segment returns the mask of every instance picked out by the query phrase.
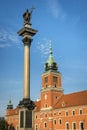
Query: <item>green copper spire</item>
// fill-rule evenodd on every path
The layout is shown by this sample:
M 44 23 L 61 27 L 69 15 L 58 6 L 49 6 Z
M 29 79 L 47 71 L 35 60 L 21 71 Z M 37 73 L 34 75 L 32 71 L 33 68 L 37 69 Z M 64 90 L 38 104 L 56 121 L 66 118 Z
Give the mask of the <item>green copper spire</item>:
M 11 101 L 11 97 L 8 103 L 7 108 L 8 109 L 13 109 L 13 105 Z
M 52 41 L 50 41 L 50 49 L 49 54 L 52 55 Z
M 49 57 L 45 64 L 45 71 L 51 70 L 52 71 L 57 71 L 57 64 L 53 57 L 52 46 L 52 42 L 50 40 L 50 46 L 49 53 Z

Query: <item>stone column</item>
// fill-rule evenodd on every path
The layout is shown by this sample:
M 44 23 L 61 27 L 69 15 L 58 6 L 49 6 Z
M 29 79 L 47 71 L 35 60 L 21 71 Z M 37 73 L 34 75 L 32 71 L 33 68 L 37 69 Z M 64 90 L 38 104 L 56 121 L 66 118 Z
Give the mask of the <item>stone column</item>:
M 27 37 L 25 41 L 23 38 L 24 46 L 24 98 L 30 98 L 30 50 L 31 40 L 28 38 Z
M 32 121 L 33 117 L 32 117 L 33 115 L 32 114 L 34 107 L 35 109 L 35 105 L 34 103 L 30 98 L 30 46 L 32 41 L 32 37 L 36 34 L 37 30 L 33 29 L 30 27 L 31 25 L 30 21 L 32 12 L 32 10 L 29 12 L 27 9 L 26 11 L 23 15 L 24 21 L 24 27 L 20 30 L 19 30 L 18 34 L 23 37 L 22 41 L 24 44 L 24 91 L 23 98 L 19 103 L 18 105 L 19 109 L 19 130 L 33 130 L 33 119 Z

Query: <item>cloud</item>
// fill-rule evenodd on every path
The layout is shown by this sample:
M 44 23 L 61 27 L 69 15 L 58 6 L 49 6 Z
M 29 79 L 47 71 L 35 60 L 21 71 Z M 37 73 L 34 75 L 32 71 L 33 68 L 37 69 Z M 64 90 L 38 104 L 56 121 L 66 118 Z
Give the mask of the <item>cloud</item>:
M 0 28 L 0 48 L 3 48 L 12 46 L 14 43 L 14 45 L 18 45 L 19 46 L 20 41 L 16 34 L 12 31 L 9 29 L 2 28 L 4 29 Z
M 55 18 L 63 19 L 67 16 L 66 15 L 63 10 L 59 2 L 59 0 L 48 0 L 48 2 L 49 8 L 52 14 Z
M 44 39 L 43 40 L 38 42 L 37 44 L 37 48 L 40 52 L 42 57 L 47 57 L 49 53 L 49 48 L 50 40 Z

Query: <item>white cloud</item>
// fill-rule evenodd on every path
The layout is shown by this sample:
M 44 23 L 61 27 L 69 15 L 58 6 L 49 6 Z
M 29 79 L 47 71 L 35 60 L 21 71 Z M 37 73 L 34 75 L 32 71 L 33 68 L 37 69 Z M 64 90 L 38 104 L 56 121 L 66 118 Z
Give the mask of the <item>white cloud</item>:
M 50 10 L 52 14 L 55 18 L 63 19 L 67 16 L 66 15 L 63 10 L 59 2 L 59 0 L 48 0 L 48 5 Z
M 19 46 L 20 41 L 15 33 L 8 29 L 0 29 L 0 48 L 9 47 L 13 45 L 13 43 L 18 46 Z
M 40 52 L 42 57 L 47 57 L 49 53 L 49 48 L 50 40 L 44 39 L 43 40 L 37 43 L 37 50 L 38 48 Z

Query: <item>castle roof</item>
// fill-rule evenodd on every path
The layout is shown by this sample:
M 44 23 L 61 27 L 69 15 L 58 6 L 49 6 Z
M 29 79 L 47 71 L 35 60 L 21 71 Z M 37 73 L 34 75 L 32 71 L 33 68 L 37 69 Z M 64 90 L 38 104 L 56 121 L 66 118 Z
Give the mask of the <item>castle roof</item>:
M 87 90 L 82 91 L 69 94 L 65 94 L 60 97 L 55 105 L 54 107 L 53 105 L 54 109 L 66 108 L 71 107 L 75 107 L 80 106 L 87 105 Z M 35 110 L 35 111 L 39 111 L 41 108 L 41 101 L 37 101 L 39 102 L 35 102 L 36 106 L 37 106 Z
M 78 106 L 87 105 L 87 90 L 83 91 L 82 91 L 69 94 L 63 95 L 58 101 L 55 105 L 55 109 L 58 108 L 65 108 L 69 107 Z

